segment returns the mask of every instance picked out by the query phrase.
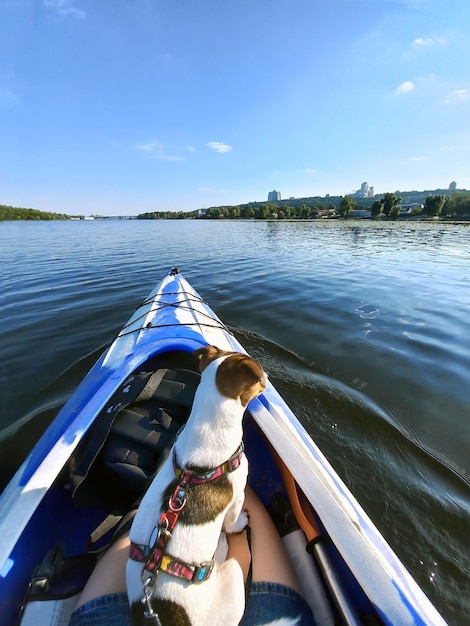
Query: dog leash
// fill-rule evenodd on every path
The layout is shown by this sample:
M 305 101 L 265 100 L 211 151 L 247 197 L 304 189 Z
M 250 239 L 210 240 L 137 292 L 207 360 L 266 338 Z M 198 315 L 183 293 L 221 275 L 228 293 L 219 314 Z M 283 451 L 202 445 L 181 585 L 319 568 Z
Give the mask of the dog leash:
M 173 451 L 173 467 L 178 482 L 168 503 L 168 508 L 161 515 L 150 537 L 148 545 L 131 542 L 130 555 L 131 559 L 145 564 L 143 569 L 149 572 L 149 576 L 144 582 L 144 596 L 141 602 L 145 605 L 144 620 L 146 626 L 160 626 L 160 621 L 157 614 L 152 609 L 151 603 L 156 577 L 160 571 L 193 583 L 200 583 L 206 581 L 211 575 L 214 564 L 214 559 L 201 563 L 188 563 L 166 553 L 166 549 L 181 512 L 186 504 L 186 493 L 191 486 L 211 482 L 225 474 L 236 470 L 240 465 L 243 456 L 244 448 L 243 441 L 233 455 L 225 462 L 214 469 L 202 473 L 192 470 L 179 467 L 176 458 L 176 450 Z

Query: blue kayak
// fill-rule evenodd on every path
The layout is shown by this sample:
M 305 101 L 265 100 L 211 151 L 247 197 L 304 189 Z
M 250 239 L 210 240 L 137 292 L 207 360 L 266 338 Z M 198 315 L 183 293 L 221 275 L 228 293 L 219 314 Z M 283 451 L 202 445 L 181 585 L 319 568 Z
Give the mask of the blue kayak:
M 178 270 L 174 268 L 145 299 L 76 389 L 0 496 L 0 608 L 3 626 L 56 626 L 59 613 L 64 624 L 100 550 L 107 545 L 114 525 L 151 482 L 188 414 L 198 381 L 197 364 L 192 352 L 208 344 L 224 350 L 245 352 L 244 348 Z M 291 520 L 282 531 L 288 551 L 302 581 L 304 595 L 312 607 L 318 624 L 442 625 L 444 621 L 270 382 L 263 394 L 250 402 L 244 418 L 245 449 L 250 465 L 249 482 L 276 519 L 277 513 L 288 511 Z

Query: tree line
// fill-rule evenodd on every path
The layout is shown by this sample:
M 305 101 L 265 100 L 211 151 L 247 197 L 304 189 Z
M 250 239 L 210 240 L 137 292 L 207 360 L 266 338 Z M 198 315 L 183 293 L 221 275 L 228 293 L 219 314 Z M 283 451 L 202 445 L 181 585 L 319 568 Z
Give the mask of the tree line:
M 279 205 L 267 202 L 260 204 L 209 208 L 202 217 L 207 218 L 217 218 L 224 217 L 232 219 L 242 218 L 243 219 L 277 219 L 281 220 L 286 219 L 309 219 L 317 217 L 323 210 L 326 215 L 335 211 L 334 205 L 323 207 L 311 206 L 304 204 L 298 206 L 286 205 Z
M 340 197 L 336 203 L 313 205 L 306 203 L 294 205 L 275 203 L 260 203 L 236 206 L 224 206 L 207 209 L 201 218 L 260 219 L 314 219 L 320 217 L 338 217 L 347 218 L 353 216 L 355 211 L 369 211 L 371 218 L 381 219 L 379 218 L 398 219 L 403 209 L 401 197 L 394 193 L 385 193 L 381 198 L 375 199 L 371 207 L 366 207 L 359 203 L 351 196 Z M 439 194 L 427 196 L 423 206 L 419 205 L 410 212 L 412 216 L 453 218 L 460 219 L 470 218 L 470 192 L 455 192 L 451 195 L 445 195 Z
M 426 200 L 423 211 L 424 215 L 431 216 L 438 216 L 463 218 L 470 217 L 470 193 L 460 192 L 456 192 L 449 196 L 437 195 L 428 197 Z
M 0 205 L 0 221 L 21 220 L 33 220 L 37 221 L 46 220 L 60 220 L 71 219 L 64 214 L 59 214 L 51 212 L 46 212 L 29 208 L 19 208 L 6 205 Z
M 365 206 L 366 203 L 357 203 L 353 196 L 297 199 L 292 201 L 266 202 L 254 202 L 240 205 L 212 207 L 202 211 L 183 212 L 157 211 L 139 214 L 135 219 L 218 219 L 222 218 L 235 219 L 256 219 L 260 220 L 273 219 L 281 220 L 298 219 L 304 220 L 327 217 L 339 217 L 346 218 L 354 216 L 354 211 L 362 210 L 370 212 L 370 217 L 377 219 L 398 219 L 402 210 L 402 198 L 395 193 L 386 193 Z M 470 191 L 455 191 L 451 195 L 442 193 L 427 195 L 423 204 L 412 210 L 411 215 L 427 218 L 435 217 L 461 219 L 470 219 Z M 72 219 L 68 215 L 27 208 L 18 208 L 0 204 L 0 221 L 11 220 L 59 220 Z M 408 197 L 409 192 L 403 194 Z
M 135 217 L 135 219 L 151 219 L 155 220 L 162 219 L 186 219 L 195 218 L 194 212 L 186 212 L 180 211 L 176 212 L 166 211 L 154 211 L 140 214 Z
M 427 197 L 423 206 L 412 210 L 412 214 L 417 216 L 421 215 L 425 217 L 450 217 L 463 218 L 470 217 L 470 193 L 460 192 L 456 192 L 449 196 L 445 196 L 441 194 L 431 195 Z M 398 219 L 403 208 L 401 204 L 402 199 L 394 193 L 385 193 L 383 197 L 374 201 L 370 209 L 371 217 L 377 218 L 381 216 Z M 354 201 L 350 196 L 345 196 L 340 203 L 340 216 L 347 218 L 356 207 Z
M 253 219 L 257 220 L 275 219 L 280 220 L 299 219 L 303 220 L 327 217 L 339 217 L 346 218 L 354 216 L 354 211 L 368 211 L 371 218 L 380 219 L 398 219 L 403 208 L 401 204 L 402 198 L 395 193 L 385 193 L 382 197 L 375 199 L 371 205 L 367 206 L 356 202 L 353 196 L 349 196 L 317 199 L 323 202 L 319 203 L 311 202 L 307 199 L 290 204 L 286 201 L 274 202 L 258 202 L 240 205 L 232 205 L 212 207 L 202 211 L 182 212 L 159 211 L 140 214 L 136 219 Z M 453 218 L 460 219 L 470 218 L 470 192 L 455 192 L 451 195 L 437 194 L 427 196 L 423 205 L 419 205 L 410 212 L 412 216 Z

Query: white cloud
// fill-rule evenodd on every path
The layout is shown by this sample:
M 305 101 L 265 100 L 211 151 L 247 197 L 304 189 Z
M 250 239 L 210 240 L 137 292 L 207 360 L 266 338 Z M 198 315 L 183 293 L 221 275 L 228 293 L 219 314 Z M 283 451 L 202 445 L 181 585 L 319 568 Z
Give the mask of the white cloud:
M 187 146 L 186 149 L 187 151 L 191 153 L 195 153 L 196 151 L 196 149 L 195 148 L 191 146 Z
M 432 45 L 432 39 L 430 38 L 425 38 L 427 39 L 421 38 L 417 38 L 411 43 L 414 45 L 418 47 L 424 47 Z
M 432 38 L 419 38 L 415 39 L 412 43 L 413 47 L 422 49 L 427 48 L 434 46 L 443 46 L 447 44 L 447 40 L 445 38 L 437 36 Z
M 86 12 L 83 10 L 75 7 L 76 0 L 44 0 L 44 6 L 60 15 L 69 16 L 73 16 L 82 19 L 86 17 Z
M 138 150 L 156 150 L 154 149 L 160 147 L 158 143 L 155 141 L 150 141 L 147 143 L 142 143 L 136 146 L 137 151 Z
M 152 140 L 144 144 L 139 144 L 134 147 L 138 150 L 148 152 L 152 154 L 156 158 L 161 160 L 176 161 L 180 161 L 184 160 L 183 157 L 175 155 L 167 154 L 164 150 L 164 146 L 160 143 Z
M 414 83 L 410 81 L 405 81 L 396 89 L 395 93 L 399 95 L 411 92 L 415 87 Z
M 160 143 L 153 141 L 151 141 L 145 144 L 140 144 L 136 146 L 136 149 L 146 151 L 152 151 L 152 152 L 158 149 L 163 148 L 163 145 L 159 144 Z
M 470 99 L 470 90 L 466 89 L 459 90 L 455 90 L 448 94 L 445 100 L 445 103 L 449 104 L 453 103 L 457 103 L 468 100 Z
M 304 172 L 305 173 L 309 175 L 315 175 L 319 173 L 319 170 L 312 168 L 308 167 L 303 170 Z
M 232 146 L 221 142 L 208 142 L 207 145 L 209 147 L 215 151 L 219 153 L 226 153 L 232 151 Z
M 425 162 L 429 160 L 429 158 L 427 157 L 411 157 L 406 160 L 409 162 Z

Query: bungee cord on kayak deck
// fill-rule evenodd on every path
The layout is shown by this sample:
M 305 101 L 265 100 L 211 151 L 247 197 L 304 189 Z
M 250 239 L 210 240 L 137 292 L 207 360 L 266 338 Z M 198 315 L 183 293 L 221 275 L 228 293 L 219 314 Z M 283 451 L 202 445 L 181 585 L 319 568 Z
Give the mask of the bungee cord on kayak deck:
M 159 328 L 177 327 L 180 325 L 177 323 L 165 324 L 161 324 L 151 325 L 150 323 L 146 326 L 140 327 L 118 335 L 117 334 L 116 339 L 130 335 L 133 333 L 148 330 Z M 203 324 L 196 322 L 191 323 L 186 323 L 185 326 L 189 327 L 193 326 L 208 328 L 224 329 L 226 327 L 222 325 L 210 324 Z
M 194 302 L 198 302 L 207 306 L 209 305 L 201 298 L 196 298 L 190 294 L 186 292 L 166 292 L 159 295 L 164 296 L 185 296 L 188 301 Z M 150 297 L 149 295 L 142 303 L 137 309 L 137 310 L 143 306 L 150 304 L 154 302 L 156 296 Z
M 189 311 L 194 313 L 194 309 L 190 306 L 184 306 L 183 301 L 199 303 L 208 306 L 201 298 L 195 298 L 184 292 L 169 292 L 161 295 L 168 296 L 187 296 L 183 299 L 175 302 L 159 302 L 156 308 L 148 310 L 140 316 L 135 318 L 123 327 L 122 331 L 117 336 L 117 338 L 126 336 L 135 332 L 139 332 L 146 329 L 163 328 L 175 326 L 180 326 L 179 322 L 164 324 L 157 324 L 153 325 L 150 321 L 147 325 L 135 328 L 127 332 L 122 332 L 150 314 L 157 314 L 167 307 L 171 307 Z M 202 324 L 197 322 L 185 324 L 188 326 L 193 326 L 226 329 L 226 326 L 220 321 L 216 324 Z M 144 306 L 155 303 L 154 297 L 147 298 L 138 308 L 137 311 Z M 198 311 L 199 314 L 207 318 L 212 322 L 217 321 L 210 315 L 203 311 Z

